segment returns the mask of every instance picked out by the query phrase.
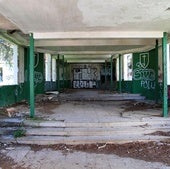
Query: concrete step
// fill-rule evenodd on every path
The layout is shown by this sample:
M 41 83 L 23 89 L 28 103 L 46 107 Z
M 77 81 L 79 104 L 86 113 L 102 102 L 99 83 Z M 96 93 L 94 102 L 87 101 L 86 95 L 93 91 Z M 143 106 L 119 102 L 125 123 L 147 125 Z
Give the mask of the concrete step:
M 82 96 L 78 96 L 68 97 L 69 96 L 63 97 L 64 100 L 69 101 L 83 101 L 81 100 L 86 101 L 87 99 L 87 101 L 91 100 L 98 101 L 113 101 L 128 100 L 143 100 L 146 98 L 143 96 L 130 96 L 126 95 L 128 96 L 100 96 L 96 97 L 90 96 L 85 96 L 87 97 L 84 96 L 80 97 Z M 61 99 L 62 101 L 62 98 Z
M 3 118 L 5 119 L 0 119 L 0 127 L 17 127 L 18 125 L 18 127 L 23 125 L 23 119 L 17 118 Z
M 131 142 L 136 141 L 141 141 L 145 142 L 154 141 L 159 141 L 164 140 L 169 138 L 170 137 L 160 136 L 147 136 L 149 135 L 141 136 L 142 135 L 136 136 L 138 135 L 132 136 L 134 135 L 128 136 L 124 135 L 119 136 L 115 135 L 115 136 L 76 136 L 65 137 L 59 136 L 29 136 L 18 138 L 16 140 L 17 143 L 22 144 L 32 144 L 43 145 L 62 144 L 71 144 L 69 145 L 78 144 L 97 144 L 95 143 L 119 144 Z M 12 141 L 15 142 L 15 140 Z
M 162 131 L 166 132 L 170 131 L 170 128 L 143 128 L 137 127 L 139 128 L 134 127 L 130 127 L 126 128 L 124 127 L 120 127 L 122 128 L 27 128 L 26 131 L 26 135 L 45 136 L 66 136 L 64 137 L 71 136 L 103 136 L 124 135 L 133 135 L 137 134 L 137 135 L 141 134 L 142 135 L 152 133 L 158 131 Z
M 91 128 L 95 127 L 99 128 L 112 127 L 118 127 L 139 126 L 143 127 L 143 128 L 151 126 L 160 127 L 158 126 L 165 127 L 170 127 L 170 119 L 159 118 L 156 120 L 157 119 L 151 120 L 153 119 L 147 120 L 147 119 L 142 121 L 138 120 L 123 121 L 107 122 L 71 122 L 61 121 L 49 120 L 51 121 L 43 120 L 40 121 L 36 120 L 26 120 L 23 122 L 24 126 L 37 127 L 54 127 L 58 128 L 62 127 L 69 128 L 83 128 L 83 127 L 87 128 Z
M 0 136 L 3 135 L 13 135 L 14 132 L 18 130 L 18 127 L 0 127 Z

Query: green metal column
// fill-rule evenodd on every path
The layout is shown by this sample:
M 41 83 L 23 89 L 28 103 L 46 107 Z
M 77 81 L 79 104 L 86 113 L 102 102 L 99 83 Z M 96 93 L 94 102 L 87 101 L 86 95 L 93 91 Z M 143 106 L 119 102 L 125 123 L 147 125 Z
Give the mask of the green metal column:
M 162 64 L 163 70 L 163 117 L 167 117 L 168 115 L 168 95 L 167 80 L 167 39 L 168 37 L 166 32 L 164 32 L 162 42 L 162 62 L 163 66 Z
M 64 62 L 64 54 L 63 56 L 63 65 L 62 63 L 63 69 L 63 91 L 65 87 L 65 76 L 64 65 L 65 67 Z
M 113 57 L 112 55 L 110 61 L 111 65 L 110 70 L 111 68 L 110 72 L 111 70 L 110 81 L 111 79 L 110 87 L 110 91 L 114 90 L 113 89 Z
M 119 53 L 119 92 L 122 93 L 122 83 L 121 85 L 122 77 L 122 66 L 121 59 L 121 55 Z
M 29 36 L 30 42 L 29 41 L 30 45 L 29 50 L 30 50 L 29 53 L 29 82 L 30 96 L 29 100 L 30 106 L 30 117 L 33 118 L 35 113 L 35 102 L 34 104 L 35 99 L 34 96 L 35 98 L 34 93 L 34 40 L 32 32 Z
M 71 78 L 72 74 L 71 71 L 72 73 L 71 68 L 71 64 L 69 62 L 69 76 L 68 80 L 70 81 L 69 86 L 69 88 L 72 88 L 72 83 Z
M 155 102 L 158 103 L 159 91 L 158 75 L 158 40 L 156 40 L 155 51 L 155 65 L 156 63 L 155 67 L 156 66 L 155 70 L 156 68 L 155 81 L 156 85 L 155 98 Z
M 106 72 L 107 74 L 106 70 L 107 71 L 106 67 L 107 65 L 107 61 L 105 59 L 105 91 L 107 87 L 107 82 L 106 84 L 107 79 Z
M 60 55 L 58 55 L 57 58 L 57 89 L 59 93 L 60 89 L 60 71 L 59 73 L 60 67 L 60 62 L 59 64 L 60 59 Z
M 68 87 L 68 64 L 66 60 L 66 73 L 65 77 L 66 85 L 66 90 Z

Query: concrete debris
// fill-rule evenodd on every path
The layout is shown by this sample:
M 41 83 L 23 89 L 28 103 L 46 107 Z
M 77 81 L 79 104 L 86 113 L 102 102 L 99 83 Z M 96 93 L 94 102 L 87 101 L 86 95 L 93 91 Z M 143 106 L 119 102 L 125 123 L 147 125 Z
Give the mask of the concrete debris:
M 14 117 L 18 112 L 18 110 L 17 109 L 13 107 L 10 107 L 6 109 L 8 116 L 9 117 Z
M 58 101 L 58 95 L 54 94 L 39 94 L 37 95 L 35 101 L 36 99 L 36 103 L 43 103 L 51 101 Z

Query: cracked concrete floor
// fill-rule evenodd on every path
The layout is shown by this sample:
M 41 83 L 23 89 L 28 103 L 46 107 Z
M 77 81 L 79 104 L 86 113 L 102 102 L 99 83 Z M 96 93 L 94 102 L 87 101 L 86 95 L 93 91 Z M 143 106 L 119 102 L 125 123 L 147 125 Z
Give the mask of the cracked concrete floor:
M 156 162 L 146 162 L 146 161 L 129 158 L 126 158 L 120 157 L 116 155 L 99 154 L 82 152 L 77 151 L 69 152 L 69 151 L 65 153 L 61 151 L 57 150 L 53 150 L 49 148 L 45 148 L 37 151 L 32 150 L 29 146 L 16 146 L 0 151 L 5 155 L 13 159 L 16 164 L 11 168 L 13 168 L 17 169 L 17 167 L 21 166 L 22 168 L 37 169 L 91 169 L 131 169 L 129 168 L 138 169 L 170 169 L 170 166 L 167 166 L 164 164 Z

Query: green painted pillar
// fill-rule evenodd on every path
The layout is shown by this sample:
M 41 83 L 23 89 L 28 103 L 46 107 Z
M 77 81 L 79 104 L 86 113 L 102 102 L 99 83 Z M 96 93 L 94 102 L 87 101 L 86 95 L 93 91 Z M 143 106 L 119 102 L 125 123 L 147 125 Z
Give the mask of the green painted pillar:
M 65 87 L 65 73 L 64 68 L 65 68 L 64 55 L 63 56 L 62 60 L 63 58 L 63 65 L 62 63 L 63 69 L 63 78 L 62 76 L 63 84 L 63 91 Z
M 30 42 L 29 46 L 30 44 L 29 51 L 30 49 L 29 54 L 29 84 L 30 94 L 29 92 L 30 96 L 29 100 L 30 106 L 30 117 L 33 118 L 35 113 L 35 102 L 34 104 L 35 100 L 34 85 L 34 40 L 32 32 L 29 36 L 30 41 L 29 44 Z
M 59 93 L 60 89 L 60 71 L 59 73 L 60 69 L 60 62 L 59 64 L 60 59 L 60 55 L 58 55 L 57 58 L 57 89 Z
M 107 70 L 107 66 L 106 68 L 107 64 L 107 61 L 105 59 L 105 91 L 107 87 L 107 75 L 106 77 Z
M 122 77 L 122 66 L 121 59 L 121 55 L 119 53 L 119 92 L 122 93 L 122 83 L 121 85 Z
M 67 88 L 68 88 L 68 84 L 67 86 L 68 82 L 68 65 L 66 60 L 66 65 L 65 69 L 66 67 L 65 75 L 66 87 Z
M 66 67 L 67 77 L 67 88 L 69 88 L 69 64 L 68 62 Z
M 110 91 L 114 90 L 113 89 L 113 56 L 111 56 L 110 61 L 111 65 L 110 70 L 111 68 L 110 72 L 111 70 L 110 81 L 111 79 L 110 87 Z
M 162 44 L 162 62 L 163 66 L 162 64 L 163 70 L 163 117 L 167 117 L 168 115 L 168 93 L 167 78 L 167 39 L 168 37 L 166 32 L 163 33 Z
M 69 88 L 72 88 L 72 85 L 71 76 L 73 76 L 73 74 L 71 70 L 71 64 L 69 62 L 69 79 L 70 83 L 69 84 Z
M 159 92 L 159 88 L 158 75 L 158 40 L 156 40 L 155 49 L 155 62 L 156 66 L 155 64 L 156 68 L 155 66 L 156 71 L 155 78 L 156 89 L 154 90 L 156 90 L 155 93 L 155 102 L 158 103 Z

